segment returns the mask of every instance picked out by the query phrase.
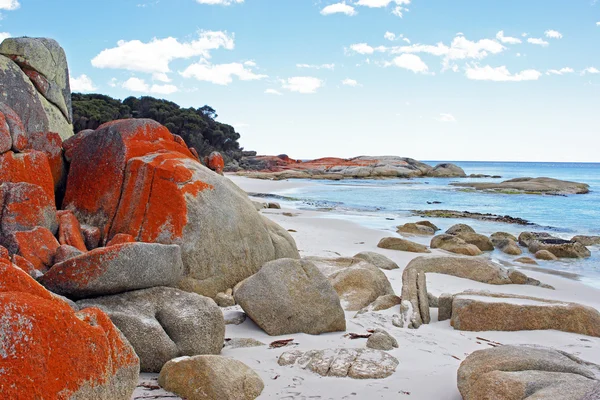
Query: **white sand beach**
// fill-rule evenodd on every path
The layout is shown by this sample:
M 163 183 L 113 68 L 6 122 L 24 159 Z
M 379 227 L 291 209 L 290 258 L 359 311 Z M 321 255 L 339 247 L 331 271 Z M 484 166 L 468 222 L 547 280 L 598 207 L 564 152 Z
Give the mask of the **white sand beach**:
M 495 343 L 508 344 L 537 344 L 565 351 L 590 362 L 600 363 L 600 338 L 556 331 L 480 332 L 456 331 L 450 325 L 450 321 L 437 322 L 437 308 L 432 308 L 432 322 L 415 330 L 395 327 L 391 322 L 393 314 L 398 314 L 398 305 L 390 309 L 375 313 L 367 313 L 355 318 L 356 312 L 346 312 L 347 332 L 324 334 L 317 336 L 298 334 L 279 337 L 268 336 L 249 319 L 240 325 L 227 325 L 226 338 L 251 338 L 264 342 L 265 346 L 233 349 L 225 348 L 221 355 L 242 361 L 256 371 L 266 383 L 260 399 L 425 399 L 461 400 L 457 387 L 457 370 L 462 360 L 474 351 L 488 348 Z M 379 249 L 376 245 L 382 237 L 398 235 L 394 232 L 372 230 L 350 221 L 326 217 L 322 212 L 285 209 L 266 209 L 261 212 L 291 232 L 302 255 L 328 257 L 350 256 L 363 251 L 374 251 L 385 255 L 397 263 L 401 269 L 385 272 L 396 294 L 400 295 L 402 288 L 402 272 L 405 266 L 419 254 Z M 325 378 L 298 367 L 280 367 L 276 361 L 284 351 L 342 348 L 365 348 L 366 339 L 352 340 L 344 335 L 350 332 L 362 334 L 374 328 L 383 328 L 397 339 L 400 347 L 388 352 L 399 360 L 399 365 L 392 376 L 378 380 L 356 380 L 348 378 Z M 543 272 L 524 270 L 527 275 L 555 288 L 555 290 L 525 285 L 491 285 L 439 274 L 427 274 L 428 291 L 437 297 L 444 292 L 454 294 L 470 289 L 530 296 L 546 299 L 578 303 L 600 309 L 600 291 L 575 280 Z M 234 176 L 228 176 L 246 192 L 268 193 L 305 184 L 301 182 L 255 180 Z M 133 398 L 177 398 L 162 391 L 138 388 Z M 293 339 L 293 345 L 277 349 L 269 349 L 268 344 L 278 339 Z M 144 378 L 151 382 L 157 376 L 144 374 Z M 433 250 L 432 255 L 449 253 Z M 242 310 L 237 306 L 226 310 Z M 444 231 L 449 226 L 440 226 Z

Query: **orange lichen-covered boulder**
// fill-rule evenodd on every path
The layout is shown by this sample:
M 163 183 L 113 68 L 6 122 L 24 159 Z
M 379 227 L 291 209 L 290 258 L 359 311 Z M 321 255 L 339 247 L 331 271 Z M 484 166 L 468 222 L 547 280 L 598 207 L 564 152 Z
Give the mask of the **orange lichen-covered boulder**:
M 18 400 L 41 399 L 65 399 L 129 400 L 137 384 L 139 373 L 139 360 L 130 344 L 101 310 L 92 308 L 77 313 L 64 301 L 54 296 L 24 272 L 9 262 L 0 259 L 0 307 L 2 318 L 2 346 L 0 354 L 0 398 Z
M 13 235 L 16 232 L 32 230 L 39 226 L 46 228 L 53 234 L 56 233 L 58 227 L 54 199 L 49 197 L 43 189 L 39 186 L 28 183 L 4 183 L 0 185 L 0 243 L 9 249 L 10 253 L 15 253 Z
M 106 243 L 119 234 L 129 234 L 138 242 L 180 245 L 186 275 L 179 285 L 185 290 L 212 297 L 255 273 L 264 263 L 277 258 L 300 258 L 295 243 L 285 230 L 259 214 L 246 194 L 228 179 L 217 174 L 200 164 L 187 148 L 158 123 L 148 120 L 123 120 L 108 124 L 78 140 L 71 139 L 66 142 L 71 161 L 64 206 L 73 211 L 82 224 L 99 227 L 102 233 L 102 242 Z
M 57 212 L 59 224 L 59 241 L 61 245 L 67 245 L 72 246 L 83 252 L 87 251 L 84 237 L 81 231 L 81 227 L 75 215 L 70 211 L 61 210 Z
M 6 248 L 2 246 L 0 246 L 0 259 L 10 260 L 10 254 Z
M 13 263 L 15 265 L 35 279 L 40 278 L 43 274 L 43 272 L 37 269 L 33 264 L 23 257 L 18 255 L 13 255 L 11 260 Z
M 29 144 L 28 148 L 42 152 L 47 156 L 55 188 L 64 180 L 66 172 L 63 159 L 62 140 L 61 136 L 55 132 L 33 132 L 28 135 Z
M 220 152 L 212 152 L 205 160 L 206 166 L 217 173 L 222 175 L 225 165 L 223 157 Z
M 43 153 L 38 151 L 30 151 L 26 153 L 16 153 L 9 151 L 0 155 L 0 183 L 4 183 L 8 182 L 13 183 L 25 182 L 40 186 L 46 193 L 48 197 L 54 200 L 54 182 L 47 156 Z
M 107 243 L 107 247 L 108 247 L 120 244 L 131 243 L 136 242 L 135 237 L 129 234 L 117 234 Z
M 73 211 L 81 223 L 99 227 L 104 240 L 110 227 L 110 222 L 114 215 L 118 206 L 127 163 L 130 159 L 154 152 L 171 152 L 193 159 L 192 155 L 187 147 L 177 142 L 167 128 L 152 120 L 142 119 L 129 119 L 110 122 L 101 126 L 92 134 L 87 134 L 71 143 L 69 151 L 71 162 L 63 208 Z
M 8 127 L 10 133 L 12 149 L 16 151 L 20 151 L 26 149 L 28 145 L 28 141 L 26 131 L 21 119 L 17 113 L 10 107 L 6 104 L 0 101 L 0 113 L 3 117 L 3 119 Z
M 70 298 L 77 299 L 122 293 L 128 291 L 159 286 L 175 286 L 183 275 L 183 267 L 180 246 L 145 243 L 128 243 L 109 247 L 99 248 L 54 265 L 39 281 L 47 288 L 53 292 Z
M 52 233 L 48 229 L 41 227 L 36 227 L 34 230 L 15 232 L 13 235 L 15 253 L 21 256 L 31 263 L 35 269 L 44 273 L 53 265 L 54 256 L 60 245 Z

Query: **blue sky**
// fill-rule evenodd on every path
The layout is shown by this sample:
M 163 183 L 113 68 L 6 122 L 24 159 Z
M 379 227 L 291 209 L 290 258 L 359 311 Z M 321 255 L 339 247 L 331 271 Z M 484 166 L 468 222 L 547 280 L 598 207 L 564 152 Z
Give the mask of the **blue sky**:
M 391 154 L 433 160 L 600 161 L 600 2 L 592 0 L 345 0 L 101 0 L 0 0 L 0 36 L 42 36 L 56 38 L 67 51 L 74 90 L 103 93 L 119 98 L 146 95 L 169 99 L 185 106 L 213 105 L 222 121 L 233 124 L 242 135 L 242 145 L 264 154 L 286 153 L 295 158 Z

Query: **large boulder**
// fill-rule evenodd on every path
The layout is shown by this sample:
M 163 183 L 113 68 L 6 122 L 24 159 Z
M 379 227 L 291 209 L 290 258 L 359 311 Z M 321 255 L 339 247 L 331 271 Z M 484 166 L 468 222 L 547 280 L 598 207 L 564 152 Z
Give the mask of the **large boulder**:
M 473 331 L 508 331 L 531 330 L 556 330 L 592 336 L 600 337 L 600 313 L 593 308 L 578 304 L 561 302 L 531 297 L 499 294 L 492 294 L 488 292 L 466 292 L 454 296 L 452 304 L 452 313 L 451 324 L 456 330 Z
M 354 258 L 362 259 L 379 268 L 385 270 L 390 270 L 399 269 L 399 266 L 393 261 L 387 257 L 381 254 L 374 252 L 362 252 L 355 255 Z
M 97 307 L 105 311 L 113 322 L 127 338 L 140 358 L 142 372 L 159 372 L 165 363 L 174 358 L 185 356 L 219 354 L 223 345 L 225 326 L 222 312 L 212 299 L 172 288 L 156 287 L 116 295 L 78 301 L 77 305 L 83 309 L 87 307 Z
M 120 293 L 133 290 L 149 288 L 159 286 L 176 286 L 183 275 L 184 270 L 179 246 L 144 243 L 127 243 L 108 247 L 99 248 L 62 262 L 53 266 L 40 280 L 45 287 L 58 294 L 75 299 L 79 299 Z
M 314 264 L 306 260 L 286 259 L 280 259 L 265 264 L 256 274 L 248 278 L 235 287 L 234 294 L 235 300 L 252 320 L 268 334 L 274 336 L 296 333 L 318 334 L 327 332 L 344 331 L 346 327 L 345 315 L 336 292 L 329 281 L 317 268 Z
M 446 230 L 445 234 L 456 235 L 463 233 L 476 233 L 474 229 L 468 225 L 466 224 L 455 224 Z
M 482 254 L 482 252 L 476 245 L 470 244 L 466 242 L 462 239 L 456 236 L 449 234 L 444 234 L 433 237 L 429 246 L 433 249 L 440 249 L 457 254 L 465 255 L 470 256 L 477 256 Z
M 0 80 L 6 88 L 11 89 L 0 92 L 0 102 L 13 110 L 22 119 L 26 140 L 33 133 L 57 133 L 63 140 L 73 136 L 72 116 L 67 62 L 64 52 L 54 40 L 39 38 L 10 38 L 3 41 L 0 45 Z M 22 150 L 20 143 L 15 143 L 13 135 L 13 150 Z M 5 114 L 4 110 L 0 109 Z
M 397 227 L 397 233 L 405 233 L 417 235 L 433 236 L 437 230 L 429 226 L 421 224 L 413 223 L 407 223 Z
M 170 361 L 164 365 L 158 378 L 159 385 L 165 389 L 178 395 L 188 400 L 254 400 L 261 394 L 264 388 L 264 383 L 258 374 L 242 362 L 224 357 L 211 355 L 203 355 L 191 357 L 181 357 Z
M 48 198 L 54 201 L 55 196 L 54 191 L 54 183 L 52 173 L 47 156 L 43 153 L 38 151 L 30 151 L 26 153 L 15 153 L 10 151 L 0 155 L 0 183 L 27 183 L 39 186 L 43 189 Z
M 466 243 L 474 245 L 482 251 L 494 251 L 494 246 L 491 240 L 487 236 L 476 233 L 465 232 L 455 235 L 465 241 Z
M 582 360 L 565 352 L 545 347 L 505 345 L 499 347 L 477 351 L 468 356 L 461 364 L 458 373 L 458 388 L 464 400 L 503 400 L 542 399 L 587 400 L 598 399 L 600 394 L 600 366 Z
M 333 286 L 341 301 L 343 308 L 348 311 L 358 311 L 372 303 L 381 296 L 390 295 L 395 294 L 391 285 L 384 272 L 373 265 L 361 259 L 349 258 L 337 258 L 333 259 L 314 257 L 307 257 L 306 260 L 310 260 L 326 276 Z
M 284 353 L 279 357 L 278 364 L 281 366 L 296 366 L 326 377 L 348 377 L 356 379 L 383 379 L 393 374 L 398 366 L 399 362 L 396 358 L 381 350 L 367 349 L 353 349 L 337 348 L 339 349 L 313 350 L 304 352 L 299 350 L 288 351 Z
M 299 258 L 295 243 L 287 231 L 257 213 L 247 195 L 228 179 L 217 174 L 200 164 L 187 147 L 178 140 L 163 126 L 152 120 L 139 119 L 114 121 L 68 144 L 71 163 L 63 207 L 74 212 L 81 224 L 100 228 L 103 244 L 119 233 L 132 235 L 137 241 L 180 245 L 186 274 L 179 284 L 182 289 L 213 297 L 255 273 L 266 262 L 282 257 Z M 89 182 L 95 182 L 91 190 Z
M 571 241 L 580 243 L 581 244 L 585 246 L 600 246 L 600 236 L 593 236 L 577 235 L 579 236 L 574 236 L 571 240 Z
M 379 249 L 380 248 L 407 252 L 420 253 L 430 253 L 431 251 L 425 246 L 405 239 L 394 237 L 387 237 L 382 239 L 378 244 Z
M 139 360 L 131 346 L 103 312 L 94 308 L 76 312 L 66 302 L 51 294 L 24 272 L 4 259 L 0 259 L 0 306 L 2 310 L 2 355 L 0 359 L 0 369 L 2 373 L 0 392 L 5 399 L 67 399 L 130 400 L 138 381 L 139 371 Z
M 464 170 L 460 167 L 454 164 L 450 163 L 442 163 L 435 166 L 427 175 L 433 177 L 465 177 L 467 176 Z

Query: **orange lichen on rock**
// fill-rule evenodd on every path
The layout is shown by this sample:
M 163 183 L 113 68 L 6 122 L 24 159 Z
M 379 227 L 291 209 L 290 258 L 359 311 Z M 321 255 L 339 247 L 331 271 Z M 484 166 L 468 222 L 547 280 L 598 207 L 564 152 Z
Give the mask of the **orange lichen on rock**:
M 223 175 L 223 172 L 225 165 L 223 157 L 220 152 L 213 152 L 206 158 L 205 162 L 207 167 L 212 170 L 219 174 Z
M 59 224 L 59 243 L 62 245 L 67 245 L 72 246 L 83 252 L 87 251 L 84 237 L 81 231 L 81 227 L 75 215 L 70 211 L 66 211 L 62 210 L 57 212 Z
M 81 231 L 84 238 L 85 244 L 88 250 L 92 250 L 98 247 L 100 243 L 101 237 L 101 233 L 99 228 L 91 226 L 85 225 L 81 225 Z
M 131 159 L 127 167 L 126 177 L 119 206 L 112 225 L 111 236 L 121 233 L 126 233 L 131 235 L 141 242 L 174 243 L 183 236 L 183 231 L 187 222 L 187 212 L 186 193 L 195 196 L 201 191 L 207 189 L 212 189 L 212 186 L 194 178 L 192 171 L 185 166 L 184 161 L 178 153 L 155 153 L 146 156 Z
M 71 163 L 64 203 L 64 208 L 74 211 L 80 222 L 99 227 L 105 240 L 119 203 L 128 160 L 137 157 L 141 157 L 154 152 L 168 152 L 182 158 L 195 159 L 187 147 L 177 142 L 167 128 L 152 120 L 140 119 L 130 119 L 110 122 L 101 126 L 93 133 L 87 134 L 77 142 L 69 143 Z
M 0 259 L 10 260 L 10 254 L 6 248 L 2 246 L 0 246 Z
M 0 240 L 4 246 L 8 248 L 11 253 L 17 252 L 12 248 L 11 241 L 11 237 L 13 233 L 21 231 L 28 231 L 34 229 L 39 226 L 49 229 L 53 234 L 58 228 L 54 199 L 49 197 L 43 189 L 39 186 L 27 183 L 2 183 L 0 187 Z
M 135 237 L 131 236 L 133 235 L 120 233 L 116 235 L 107 243 L 106 247 L 108 247 L 120 244 L 131 243 L 136 241 Z
M 12 255 L 12 261 L 14 265 L 15 265 L 25 272 L 30 276 L 35 278 L 43 275 L 43 271 L 36 269 L 34 265 L 29 261 L 23 257 L 18 255 Z
M 28 145 L 28 141 L 26 132 L 23 124 L 20 118 L 13 109 L 4 103 L 0 103 L 0 112 L 3 116 L 9 128 L 12 141 L 12 149 L 16 151 L 21 151 L 26 149 Z
M 0 183 L 10 182 L 12 183 L 25 182 L 40 186 L 46 192 L 47 196 L 54 201 L 54 182 L 52 173 L 47 156 L 43 152 L 37 151 L 30 151 L 26 153 L 16 153 L 9 151 L 0 155 Z
M 29 143 L 27 147 L 28 149 L 36 150 L 42 152 L 47 156 L 55 188 L 62 180 L 65 173 L 65 168 L 63 158 L 62 139 L 58 133 L 52 132 L 34 132 L 28 134 L 28 139 Z
M 0 260 L 0 307 L 2 339 L 2 348 L 0 354 L 0 397 L 4 399 L 24 400 L 35 399 L 68 399 L 73 398 L 124 399 L 131 395 L 136 384 L 139 371 L 139 360 L 132 348 L 102 311 L 92 308 L 76 313 L 63 301 L 55 297 L 24 272 L 9 263 Z
M 53 260 L 57 250 L 60 245 L 52 233 L 47 229 L 42 227 L 38 227 L 32 230 L 13 233 L 15 248 L 17 249 L 16 254 L 21 256 L 30 262 L 38 271 L 46 272 L 53 264 Z

